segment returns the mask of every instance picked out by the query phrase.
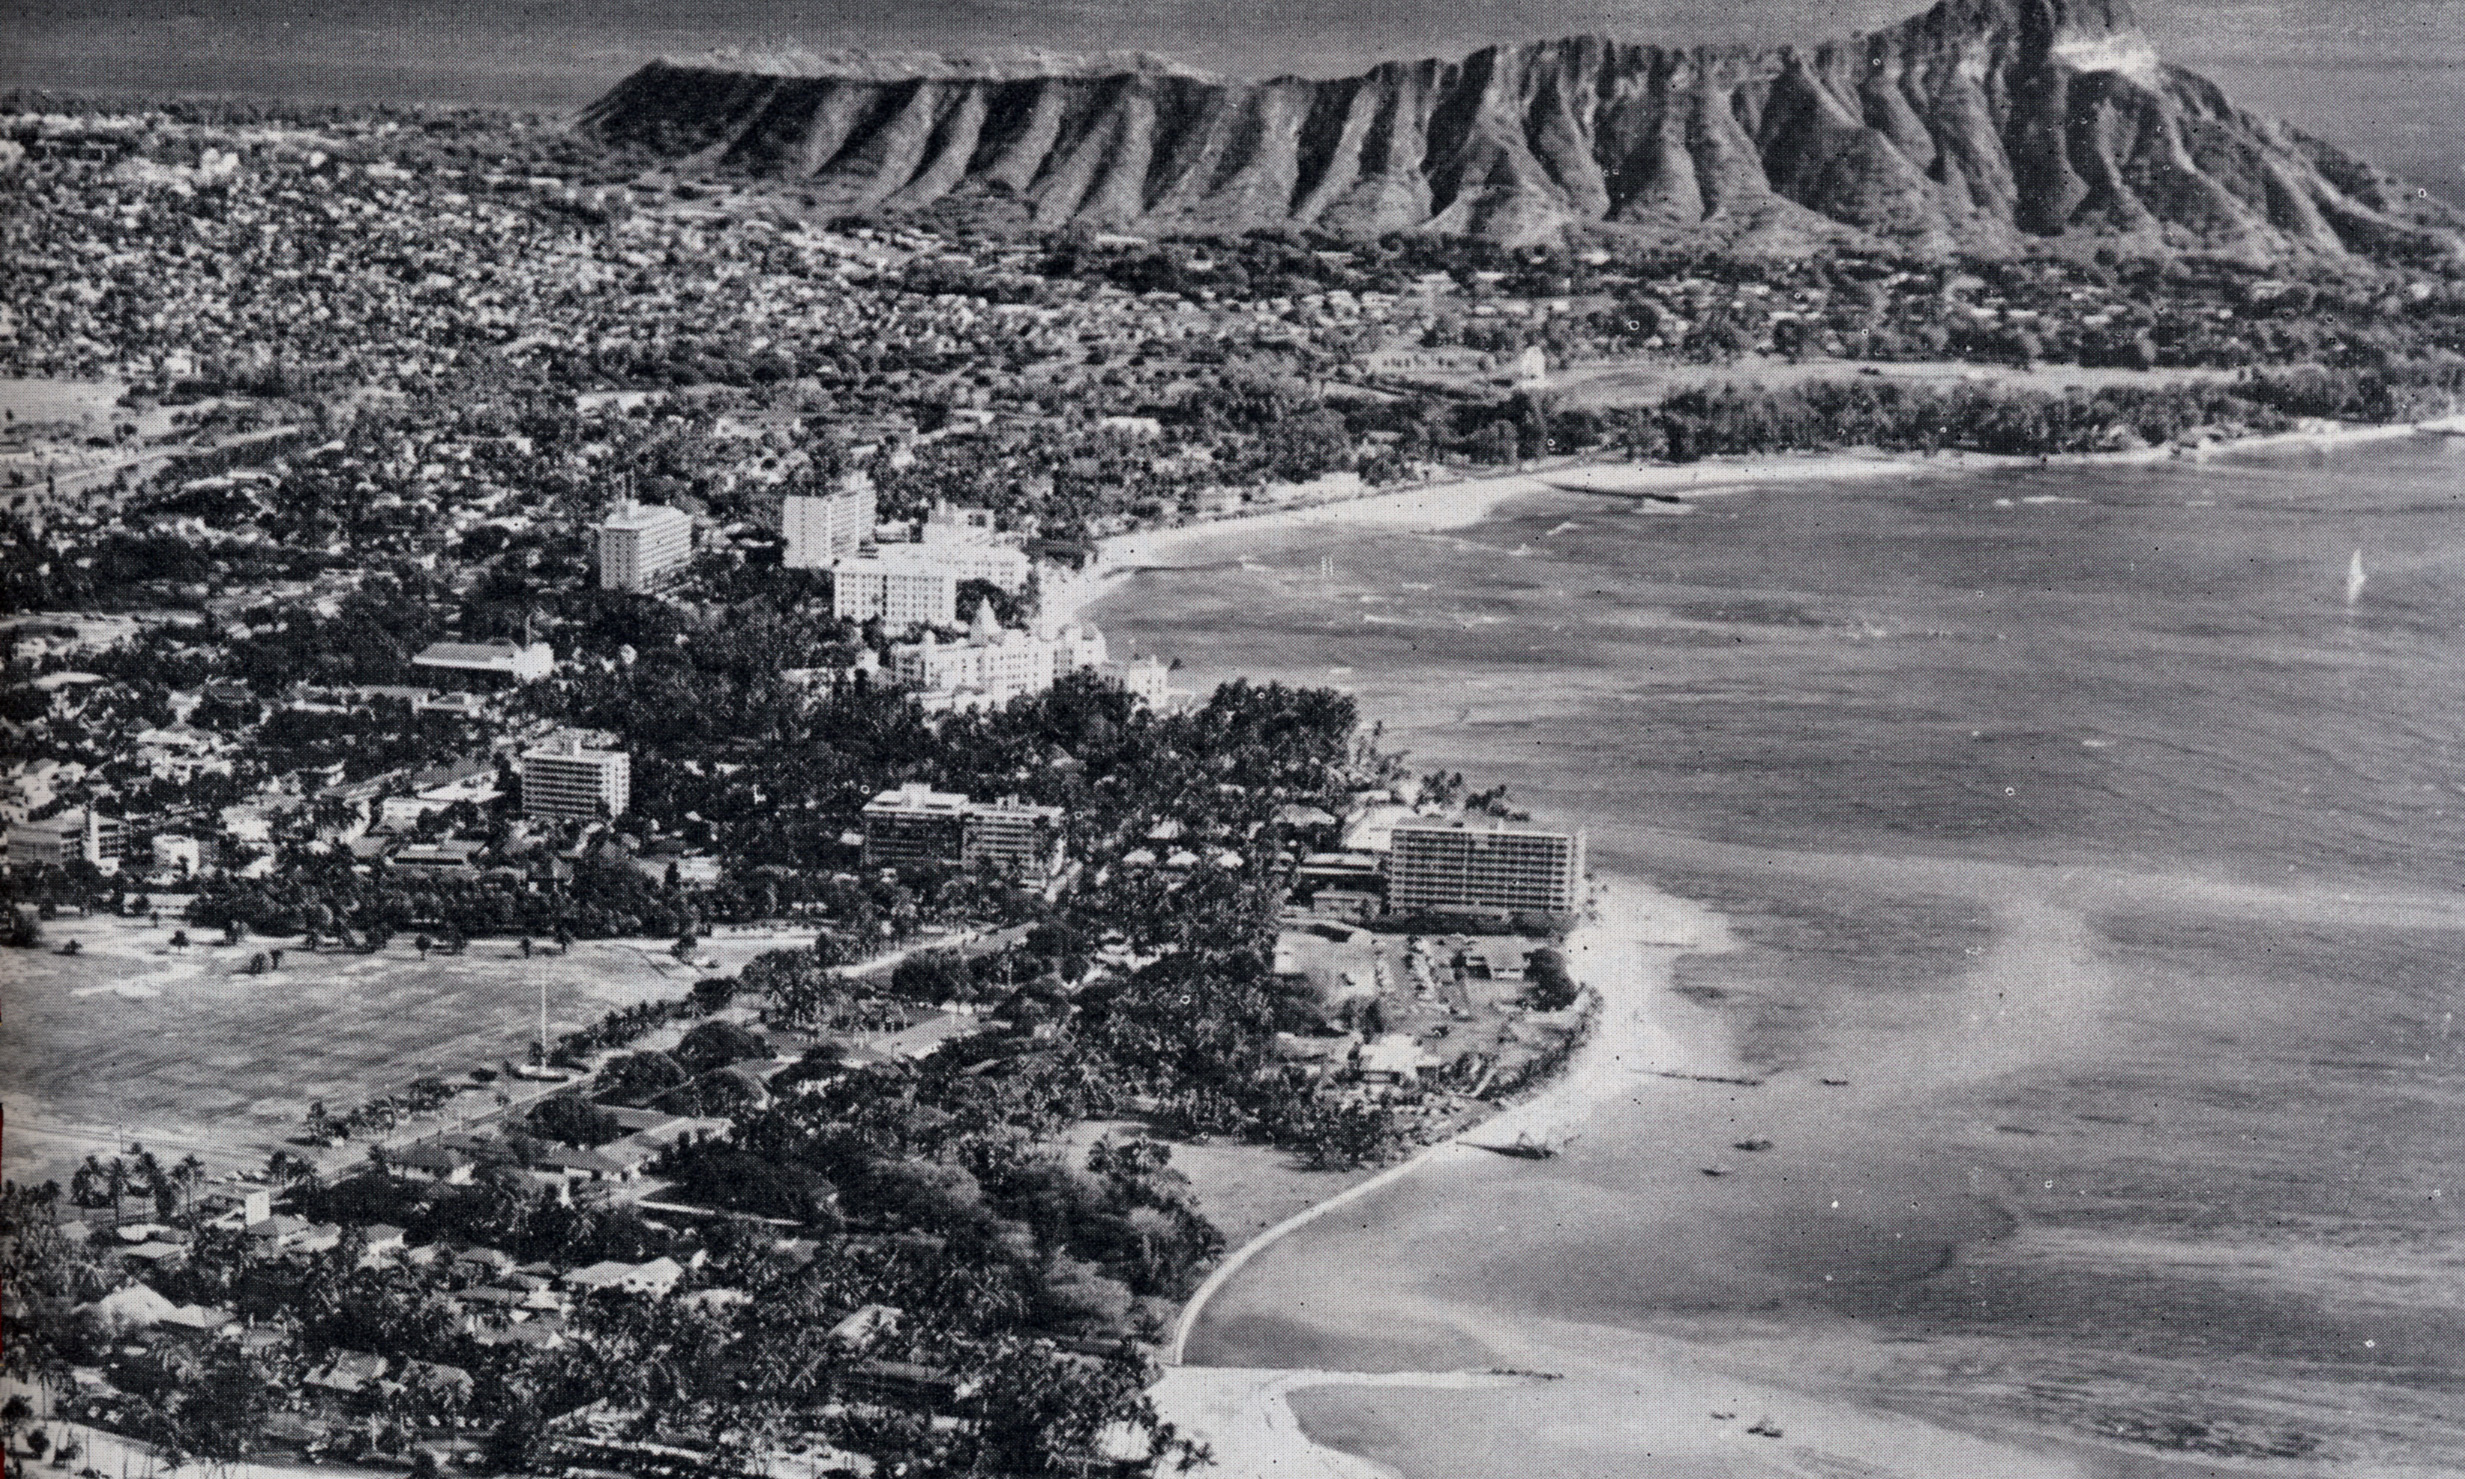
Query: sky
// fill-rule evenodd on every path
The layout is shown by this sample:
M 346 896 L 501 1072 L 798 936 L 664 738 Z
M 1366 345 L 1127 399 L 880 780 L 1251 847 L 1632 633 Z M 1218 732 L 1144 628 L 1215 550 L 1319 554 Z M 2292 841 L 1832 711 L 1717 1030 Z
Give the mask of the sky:
M 488 0 L 0 0 L 0 86 L 502 103 L 575 109 L 652 55 L 695 55 L 725 45 L 975 51 L 1031 46 L 1073 51 L 1147 49 L 1233 75 L 1342 75 L 1382 59 L 1458 55 L 1488 43 L 1591 33 L 1666 44 L 1817 39 L 1890 23 L 1921 7 L 1920 0 Z M 2465 0 L 2135 0 L 2142 21 L 2168 59 L 2214 77 L 2246 108 L 2284 118 L 2465 200 Z

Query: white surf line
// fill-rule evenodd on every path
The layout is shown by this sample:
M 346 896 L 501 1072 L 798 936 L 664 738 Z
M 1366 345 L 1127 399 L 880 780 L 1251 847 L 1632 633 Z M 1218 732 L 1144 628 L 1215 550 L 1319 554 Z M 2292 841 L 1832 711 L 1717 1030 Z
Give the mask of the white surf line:
M 1186 1343 L 1208 1301 L 1225 1282 L 1259 1253 L 1289 1234 L 1397 1180 L 1443 1153 L 1469 1149 L 1457 1136 L 1428 1145 L 1410 1157 L 1325 1200 L 1314 1204 L 1258 1234 L 1210 1273 L 1187 1302 L 1177 1322 L 1164 1364 L 1171 1366 L 1183 1366 Z
M 1201 1438 L 1214 1453 L 1210 1471 L 1229 1479 L 1402 1479 L 1391 1466 L 1310 1439 L 1289 1403 L 1291 1394 L 1319 1387 L 1408 1388 L 1446 1390 L 1484 1390 L 1526 1384 L 1542 1379 L 1532 1374 L 1488 1372 L 1350 1372 L 1261 1368 L 1178 1366 L 1166 1370 L 1152 1389 L 1160 1414 L 1183 1433 Z
M 1579 959 L 1594 1005 L 1590 1032 L 1568 1063 L 1528 1098 L 1505 1106 L 1371 1177 L 1262 1231 L 1215 1268 L 1187 1301 L 1177 1321 L 1163 1364 L 1173 1368 L 1185 1365 L 1186 1344 L 1208 1302 L 1221 1286 L 1257 1255 L 1287 1235 L 1402 1178 L 1445 1153 L 1480 1151 L 1464 1137 L 1527 1128 L 1533 1118 L 1564 1110 L 1571 1099 L 1578 1107 L 1601 1099 L 1596 1087 L 1608 1073 L 1632 1073 L 1656 1060 L 1681 1060 L 1649 1018 L 1650 985 L 1640 979 L 1619 980 L 1617 951 L 1636 952 L 1627 964 L 1640 972 L 1644 952 L 1671 946 L 1626 934 L 1611 934 L 1608 939 L 1591 938 L 1578 948 L 1570 938 L 1568 954 Z M 1586 912 L 1592 930 L 1613 930 L 1597 912 L 1635 886 L 1626 882 L 1597 882 Z M 1675 946 L 1675 954 L 1704 949 L 1702 941 Z

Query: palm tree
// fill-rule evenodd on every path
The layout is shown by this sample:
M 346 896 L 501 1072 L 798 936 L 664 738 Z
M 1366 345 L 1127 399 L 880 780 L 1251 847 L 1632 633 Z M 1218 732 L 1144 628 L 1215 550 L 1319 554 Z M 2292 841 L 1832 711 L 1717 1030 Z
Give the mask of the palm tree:
M 118 1222 L 122 1211 L 121 1203 L 132 1188 L 132 1171 L 127 1161 L 116 1155 L 102 1167 L 107 1189 L 112 1200 L 114 1221 Z
M 183 1156 L 169 1172 L 172 1182 L 182 1195 L 185 1211 L 193 1217 L 195 1207 L 195 1189 L 203 1176 L 206 1166 L 197 1155 L 191 1153 Z

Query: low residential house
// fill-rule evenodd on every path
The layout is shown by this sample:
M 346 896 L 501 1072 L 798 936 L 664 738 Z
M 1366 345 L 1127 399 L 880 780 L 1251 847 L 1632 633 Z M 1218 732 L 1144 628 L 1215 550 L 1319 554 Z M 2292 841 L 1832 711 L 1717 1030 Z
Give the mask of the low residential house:
M 455 1250 L 453 1261 L 456 1267 L 477 1276 L 494 1278 L 510 1274 L 517 1266 L 517 1259 L 500 1249 L 483 1246 L 471 1246 Z
M 593 1147 L 554 1146 L 540 1151 L 535 1158 L 539 1167 L 560 1173 L 571 1180 L 600 1181 L 631 1180 L 637 1168 L 633 1168 Z
M 404 1251 L 407 1245 L 405 1229 L 390 1224 L 377 1223 L 365 1225 L 361 1230 L 365 1243 L 363 1265 L 367 1266 L 390 1259 Z
M 384 1356 L 343 1350 L 335 1354 L 330 1361 L 310 1373 L 305 1379 L 304 1385 L 338 1396 L 353 1396 L 370 1389 L 383 1379 L 388 1362 Z
M 1441 1060 L 1426 1051 L 1413 1036 L 1402 1033 L 1390 1033 L 1373 1040 L 1360 1049 L 1355 1065 L 1364 1081 L 1401 1084 L 1416 1083 L 1421 1072 L 1437 1065 Z
M 560 1350 L 568 1341 L 569 1325 L 563 1313 L 543 1312 L 525 1318 L 517 1312 L 506 1319 L 474 1327 L 470 1333 L 473 1342 L 486 1347 L 513 1346 L 536 1350 Z
M 481 1287 L 454 1291 L 445 1296 L 447 1304 L 463 1314 L 508 1321 L 525 1318 L 528 1312 L 526 1295 L 523 1291 L 496 1287 Z
M 416 1360 L 405 1360 L 396 1378 L 403 1387 L 414 1392 L 424 1392 L 434 1398 L 448 1399 L 458 1405 L 467 1405 L 475 1390 L 475 1381 L 470 1372 L 460 1367 L 444 1363 Z
M 896 1307 L 879 1304 L 865 1304 L 835 1323 L 829 1333 L 831 1339 L 852 1347 L 867 1345 L 878 1335 L 895 1331 L 904 1319 L 904 1312 Z
M 424 1177 L 450 1185 L 470 1184 L 476 1169 L 476 1159 L 462 1148 L 439 1142 L 423 1142 L 389 1153 L 388 1162 L 398 1173 Z
M 447 839 L 429 843 L 413 843 L 396 850 L 386 859 L 393 868 L 426 874 L 444 876 L 469 876 L 475 872 L 474 858 L 487 847 L 483 840 Z
M 305 1219 L 287 1214 L 276 1214 L 246 1225 L 245 1234 L 262 1254 L 287 1251 L 295 1247 L 307 1237 L 314 1226 Z
M 617 1292 L 647 1297 L 659 1297 L 671 1292 L 684 1273 L 684 1268 L 672 1259 L 662 1257 L 637 1265 L 610 1260 L 569 1272 L 563 1277 L 567 1288 L 581 1294 Z
M 842 1377 L 842 1387 L 851 1397 L 890 1406 L 936 1412 L 946 1410 L 972 1392 L 972 1386 L 946 1370 L 905 1361 L 870 1359 L 855 1363 Z
M 184 1262 L 190 1251 L 185 1241 L 165 1239 L 148 1239 L 121 1249 L 120 1257 L 131 1268 L 140 1271 L 166 1269 Z

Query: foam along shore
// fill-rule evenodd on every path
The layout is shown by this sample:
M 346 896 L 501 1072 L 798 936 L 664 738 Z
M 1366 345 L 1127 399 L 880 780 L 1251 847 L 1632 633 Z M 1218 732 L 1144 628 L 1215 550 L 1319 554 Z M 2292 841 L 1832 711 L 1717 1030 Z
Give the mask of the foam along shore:
M 2190 444 L 2166 444 L 2120 451 L 2034 455 L 1949 451 L 1934 453 L 1853 452 L 1708 459 L 1688 464 L 1598 464 L 1536 475 L 1535 480 L 1557 491 L 1623 496 L 1664 496 L 1682 500 L 1689 492 L 1891 476 L 1956 475 L 2035 468 L 2149 465 L 2235 454 L 2295 449 L 2321 449 L 2405 438 L 2420 434 L 2465 435 L 2465 413 L 2418 423 L 2350 423 L 2311 419 L 2291 430 Z
M 1597 878 L 1584 914 L 1564 943 L 1570 972 L 1592 993 L 1593 1028 L 1565 1070 L 1537 1093 L 1260 1233 L 1219 1265 L 1186 1303 L 1167 1351 L 1168 1372 L 1154 1394 L 1168 1418 L 1216 1451 L 1216 1471 L 1231 1479 L 1275 1475 L 1385 1476 L 1386 1468 L 1310 1444 L 1292 1419 L 1284 1395 L 1305 1386 L 1464 1384 L 1461 1373 L 1382 1374 L 1256 1371 L 1183 1366 L 1186 1345 L 1214 1293 L 1264 1248 L 1444 1156 L 1480 1156 L 1479 1146 L 1561 1136 L 1593 1107 L 1629 1091 L 1636 1073 L 1715 1071 L 1725 1060 L 1712 1046 L 1689 1041 L 1669 1028 L 1654 1009 L 1665 998 L 1674 962 L 1680 955 L 1725 949 L 1728 940 L 1722 917 L 1693 903 L 1623 878 Z
M 1115 534 L 1098 541 L 1100 556 L 1088 571 L 1047 582 L 1040 597 L 1040 621 L 1056 626 L 1078 619 L 1116 577 L 1176 561 L 1191 546 L 1217 537 L 1244 536 L 1295 529 L 1382 529 L 1403 532 L 1428 532 L 1469 527 L 1482 522 L 1508 500 L 1550 492 L 1550 485 L 1534 473 L 1518 472 L 1458 481 L 1412 485 L 1397 490 Z
M 1835 482 L 1868 478 L 1959 475 L 2043 467 L 2144 465 L 2241 453 L 2360 444 L 2426 434 L 2465 436 L 2465 412 L 2419 423 L 2369 424 L 2313 421 L 2293 430 L 2186 446 L 2170 444 L 2117 452 L 2017 455 L 1958 452 L 1927 454 L 1858 451 L 1709 458 L 1686 464 L 1581 463 L 1424 484 L 1322 503 L 1271 509 L 1111 535 L 1098 541 L 1100 556 L 1090 571 L 1049 581 L 1041 594 L 1042 621 L 1055 626 L 1078 620 L 1116 576 L 1171 563 L 1194 545 L 1218 537 L 1306 529 L 1434 532 L 1475 526 L 1512 499 L 1550 492 L 1670 498 L 1754 486 Z
M 1225 1479 L 1398 1479 L 1389 1466 L 1314 1442 L 1304 1432 L 1287 1399 L 1294 1392 L 1322 1386 L 1419 1388 L 1455 1391 L 1503 1388 L 1533 1382 L 1534 1377 L 1486 1373 L 1364 1373 L 1180 1366 L 1167 1370 L 1150 1392 L 1162 1417 L 1186 1435 L 1207 1444 L 1213 1460 L 1203 1472 Z

